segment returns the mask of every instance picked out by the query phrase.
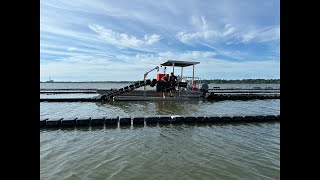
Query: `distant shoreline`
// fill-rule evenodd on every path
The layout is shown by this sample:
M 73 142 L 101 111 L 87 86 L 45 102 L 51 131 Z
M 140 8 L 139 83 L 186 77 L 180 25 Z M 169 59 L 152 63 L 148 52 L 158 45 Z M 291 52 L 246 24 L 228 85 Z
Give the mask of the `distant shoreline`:
M 208 80 L 204 79 L 203 81 L 202 79 L 202 83 L 206 83 L 223 84 L 280 84 L 280 79 L 251 79 L 233 80 L 226 80 L 220 79 Z M 129 83 L 138 82 L 136 81 L 77 81 L 63 81 L 45 82 L 41 82 L 40 80 L 40 83 Z

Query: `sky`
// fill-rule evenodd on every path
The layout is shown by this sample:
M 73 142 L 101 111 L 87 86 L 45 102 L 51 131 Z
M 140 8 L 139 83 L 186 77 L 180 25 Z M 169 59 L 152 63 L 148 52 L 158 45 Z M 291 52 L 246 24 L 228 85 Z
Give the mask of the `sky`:
M 204 79 L 280 79 L 280 0 L 164 0 L 89 0 L 40 0 L 40 81 L 46 81 L 50 78 L 57 81 L 134 81 L 143 79 L 143 74 L 168 60 L 195 61 L 200 62 L 195 68 L 195 76 Z M 186 67 L 183 72 L 183 76 L 192 76 L 192 67 Z M 152 71 L 147 78 L 156 78 L 157 71 Z M 179 75 L 182 68 L 175 67 L 175 73 Z M 168 67 L 166 72 L 171 72 L 172 68 Z M 164 72 L 161 67 L 159 72 Z

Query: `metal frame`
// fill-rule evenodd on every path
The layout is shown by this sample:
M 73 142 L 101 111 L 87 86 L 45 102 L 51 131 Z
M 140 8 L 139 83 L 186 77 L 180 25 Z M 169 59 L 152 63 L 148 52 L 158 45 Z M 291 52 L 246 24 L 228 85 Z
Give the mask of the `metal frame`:
M 194 76 L 195 72 L 195 68 L 194 68 L 196 64 L 198 64 L 201 62 L 185 61 L 169 60 L 167 60 L 167 61 L 161 64 L 160 65 L 165 67 L 164 70 L 164 75 L 165 73 L 167 65 L 168 66 L 172 66 L 173 68 L 172 72 L 174 73 L 174 69 L 176 65 L 176 67 L 181 67 L 181 81 L 183 78 L 183 67 L 185 67 L 192 66 L 193 70 L 192 77 L 192 83 L 193 83 L 195 78 Z M 181 88 L 179 87 L 178 86 L 178 92 L 180 98 L 180 96 Z

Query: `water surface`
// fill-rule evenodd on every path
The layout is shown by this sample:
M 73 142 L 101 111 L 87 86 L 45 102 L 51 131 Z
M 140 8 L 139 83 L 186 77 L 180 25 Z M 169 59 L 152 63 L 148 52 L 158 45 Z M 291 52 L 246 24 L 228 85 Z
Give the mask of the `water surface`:
M 97 127 L 50 129 L 40 129 L 40 179 L 125 179 L 267 179 L 280 179 L 280 123 L 251 123 L 249 124 L 203 124 L 185 125 L 125 126 Z M 175 115 L 193 115 L 200 116 L 233 115 L 261 115 L 280 114 L 280 99 L 275 99 L 262 100 L 234 101 L 209 101 L 205 100 L 185 101 L 166 101 L 160 102 L 150 101 L 93 103 L 89 102 L 82 103 L 78 102 L 66 103 L 40 102 L 40 118 L 67 117 L 92 117 L 115 116 Z M 40 83 L 40 89 L 44 86 L 53 88 L 112 88 L 114 85 L 99 84 L 94 86 L 90 83 L 76 85 L 52 83 Z M 60 97 L 69 96 L 77 97 L 82 96 L 93 96 L 93 94 L 43 95 L 39 97 L 52 96 Z M 244 89 L 250 87 L 243 85 Z

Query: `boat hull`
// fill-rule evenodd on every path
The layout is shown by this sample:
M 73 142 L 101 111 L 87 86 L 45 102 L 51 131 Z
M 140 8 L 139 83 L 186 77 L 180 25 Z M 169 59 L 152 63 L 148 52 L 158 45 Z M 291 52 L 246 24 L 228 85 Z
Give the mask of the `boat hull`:
M 150 97 L 136 96 L 118 96 L 114 97 L 114 100 L 119 101 L 183 101 L 195 99 L 196 98 L 180 97 L 152 97 L 148 96 Z
M 149 90 L 145 91 L 145 95 L 143 90 L 135 90 L 131 91 L 125 92 L 120 95 L 116 96 L 113 98 L 114 100 L 123 101 L 154 101 L 152 100 L 161 101 L 170 101 L 179 100 L 183 100 L 198 99 L 203 98 L 202 95 L 204 93 L 197 91 L 181 91 L 180 96 L 177 91 L 176 94 L 172 97 L 168 96 L 167 92 L 166 94 L 165 92 L 165 97 L 162 97 L 162 93 L 161 92 L 151 91 Z M 100 90 L 96 92 L 102 95 L 107 93 L 111 91 L 109 90 Z

